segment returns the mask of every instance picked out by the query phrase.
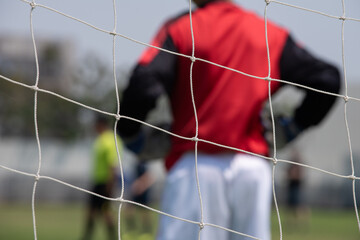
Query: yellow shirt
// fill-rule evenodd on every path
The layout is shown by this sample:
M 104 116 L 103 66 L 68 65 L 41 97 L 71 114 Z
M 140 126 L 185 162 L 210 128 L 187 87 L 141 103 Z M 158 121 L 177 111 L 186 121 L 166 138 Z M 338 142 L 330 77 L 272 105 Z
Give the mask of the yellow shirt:
M 94 160 L 93 173 L 93 179 L 95 184 L 103 184 L 107 182 L 111 176 L 111 169 L 116 166 L 118 162 L 114 136 L 114 132 L 109 130 L 105 130 L 102 134 L 99 135 L 94 144 L 93 151 Z M 122 147 L 122 143 L 117 136 L 117 140 L 119 151 L 121 154 Z

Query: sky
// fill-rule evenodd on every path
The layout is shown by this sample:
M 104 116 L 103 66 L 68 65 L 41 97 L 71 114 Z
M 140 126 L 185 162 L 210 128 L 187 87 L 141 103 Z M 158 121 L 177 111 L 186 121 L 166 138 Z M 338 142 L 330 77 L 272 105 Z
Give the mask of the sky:
M 336 65 L 342 70 L 341 31 L 341 21 L 313 13 L 285 6 L 272 2 L 268 7 L 268 18 L 289 30 L 296 39 L 318 56 Z M 89 53 L 98 55 L 102 59 L 110 64 L 112 60 L 112 39 L 111 35 L 100 32 L 78 22 L 42 8 L 34 8 L 33 19 L 35 37 L 40 37 L 69 40 L 74 44 L 73 58 L 79 59 Z M 117 32 L 134 39 L 144 42 L 149 43 L 161 23 L 170 17 L 189 9 L 189 0 L 136 0 L 126 1 L 117 0 Z M 112 31 L 114 25 L 113 0 L 94 0 L 37 0 L 36 3 L 45 5 L 72 16 L 105 30 Z M 30 5 L 20 0 L 0 0 L 0 36 L 21 36 L 30 37 Z M 360 83 L 360 72 L 358 56 L 360 56 L 360 22 L 347 20 L 345 24 L 345 57 L 347 78 L 349 82 Z M 132 67 L 145 47 L 118 36 L 116 44 L 116 64 L 125 68 Z M 287 3 L 315 10 L 336 16 L 342 16 L 342 0 L 283 0 Z M 265 7 L 265 0 L 235 0 L 236 3 L 263 16 Z M 360 19 L 360 0 L 345 0 L 345 9 L 347 17 Z

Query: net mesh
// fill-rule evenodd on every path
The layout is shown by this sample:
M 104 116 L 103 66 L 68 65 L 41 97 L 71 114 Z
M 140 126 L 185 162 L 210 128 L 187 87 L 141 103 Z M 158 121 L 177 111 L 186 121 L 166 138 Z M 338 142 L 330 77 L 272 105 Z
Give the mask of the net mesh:
M 121 232 L 120 222 L 121 210 L 124 203 L 136 205 L 154 212 L 182 221 L 198 225 L 199 227 L 199 239 L 202 230 L 206 227 L 216 227 L 237 234 L 246 236 L 253 239 L 257 239 L 256 237 L 248 235 L 210 223 L 204 222 L 201 192 L 198 175 L 196 181 L 201 209 L 201 217 L 199 222 L 180 218 L 139 203 L 128 200 L 124 198 L 125 189 L 124 178 L 121 155 L 117 152 L 120 169 L 122 186 L 120 196 L 115 198 L 109 198 L 95 193 L 52 177 L 41 174 L 42 164 L 42 155 L 41 142 L 37 117 L 38 115 L 38 93 L 50 94 L 63 100 L 95 112 L 115 118 L 114 131 L 115 133 L 119 120 L 123 118 L 138 122 L 147 126 L 166 133 L 175 137 L 195 142 L 195 166 L 197 175 L 197 146 L 199 142 L 210 144 L 256 156 L 273 162 L 272 177 L 272 183 L 273 195 L 280 233 L 280 239 L 283 239 L 282 232 L 281 215 L 278 207 L 275 184 L 275 172 L 279 163 L 293 164 L 339 178 L 347 179 L 352 182 L 352 190 L 356 220 L 360 230 L 360 224 L 356 196 L 355 192 L 356 188 L 356 184 L 360 179 L 360 177 L 355 175 L 353 155 L 351 137 L 351 133 L 348 121 L 347 107 L 349 102 L 353 102 L 358 103 L 360 99 L 348 95 L 348 84 L 346 72 L 345 55 L 345 26 L 347 21 L 360 22 L 360 19 L 353 18 L 346 15 L 345 1 L 341 0 L 342 8 L 342 16 L 337 16 L 275 0 L 265 0 L 264 5 L 265 32 L 267 49 L 268 67 L 269 71 L 267 76 L 256 76 L 225 66 L 196 57 L 195 53 L 194 34 L 191 26 L 192 50 L 191 56 L 185 55 L 159 48 L 129 37 L 117 32 L 117 14 L 116 10 L 117 2 L 113 0 L 113 12 L 114 18 L 112 30 L 107 30 L 42 4 L 39 4 L 34 1 L 18 0 L 29 5 L 29 18 L 31 36 L 35 59 L 36 76 L 34 78 L 35 83 L 30 85 L 19 82 L 6 76 L 0 75 L 1 80 L 9 82 L 18 86 L 33 90 L 34 94 L 33 110 L 35 134 L 37 144 L 38 160 L 37 171 L 33 173 L 22 171 L 2 165 L 0 167 L 15 174 L 19 174 L 33 178 L 34 181 L 31 201 L 32 209 L 33 228 L 34 238 L 37 239 L 37 232 L 35 198 L 37 191 L 37 185 L 39 181 L 47 179 L 64 185 L 68 187 L 112 201 L 119 204 L 118 217 L 118 235 L 120 240 Z M 50 12 L 75 21 L 104 34 L 111 35 L 113 39 L 112 44 L 112 64 L 114 84 L 114 88 L 116 95 L 116 112 L 108 112 L 85 104 L 74 100 L 54 92 L 39 88 L 39 67 L 38 53 L 33 26 L 33 14 L 36 14 L 36 8 L 41 8 Z M 159 50 L 182 57 L 191 59 L 191 65 L 189 75 L 193 108 L 196 121 L 196 135 L 190 138 L 178 135 L 143 121 L 126 116 L 120 115 L 120 100 L 118 91 L 116 69 L 116 38 L 122 38 L 140 45 L 159 49 Z M 212 142 L 206 139 L 202 139 L 198 137 L 198 124 L 196 104 L 194 97 L 192 85 L 192 69 L 195 62 L 203 62 L 256 79 L 268 81 L 270 115 L 272 120 L 274 149 L 273 155 L 269 157 Z M 344 117 L 349 151 L 351 170 L 351 175 L 344 175 L 329 171 L 309 165 L 278 158 L 276 143 L 275 127 L 270 84 L 273 80 L 286 84 L 302 88 L 322 94 L 332 95 L 343 100 L 344 108 Z M 342 71 L 345 88 L 344 94 L 336 94 L 297 84 L 292 83 L 282 79 L 275 79 L 270 77 L 270 66 L 269 45 L 267 39 L 267 30 L 268 8 L 271 4 L 276 4 L 319 15 L 325 18 L 338 20 L 342 23 L 341 37 L 342 63 Z M 191 25 L 191 16 L 192 8 L 191 0 L 189 0 L 189 16 Z M 118 145 L 117 139 L 114 135 L 116 145 Z

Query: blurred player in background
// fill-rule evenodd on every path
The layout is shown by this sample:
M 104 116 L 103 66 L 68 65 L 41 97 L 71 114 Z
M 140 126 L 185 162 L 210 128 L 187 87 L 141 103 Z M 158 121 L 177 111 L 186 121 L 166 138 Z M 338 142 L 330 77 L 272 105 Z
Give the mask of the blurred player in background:
M 292 164 L 288 166 L 287 173 L 288 191 L 287 202 L 289 207 L 293 210 L 295 215 L 298 215 L 300 210 L 301 199 L 301 188 L 303 184 L 303 169 L 300 165 Z M 291 160 L 292 161 L 301 164 L 302 162 L 301 157 L 300 159 L 300 154 L 297 149 L 294 149 L 292 153 Z
M 147 206 L 151 205 L 151 189 L 156 180 L 151 171 L 148 162 L 142 160 L 138 160 L 134 167 L 133 179 L 129 182 L 130 196 L 131 201 Z M 131 235 L 131 232 L 140 233 L 140 238 L 145 240 L 146 239 L 152 239 L 153 229 L 154 223 L 151 217 L 151 211 L 138 206 L 131 204 L 127 204 L 125 210 L 125 216 L 126 220 L 125 224 L 127 227 L 127 232 Z M 132 236 L 127 237 L 129 238 Z
M 293 224 L 295 228 L 297 224 L 302 224 L 302 227 L 308 223 L 309 217 L 311 213 L 310 209 L 308 208 L 302 198 L 303 189 L 306 177 L 305 178 L 304 167 L 296 164 L 289 164 L 286 177 L 287 183 L 287 204 L 289 208 L 291 214 L 289 220 L 289 224 Z M 304 163 L 302 156 L 299 150 L 293 146 L 292 152 L 291 153 L 290 160 L 295 163 L 302 164 Z
M 118 161 L 114 135 L 114 132 L 109 127 L 108 119 L 100 114 L 96 119 L 95 128 L 97 135 L 93 148 L 93 161 L 92 182 L 93 186 L 91 191 L 100 195 L 107 197 L 112 197 L 113 191 L 115 186 L 117 173 L 116 169 Z M 110 207 L 110 202 L 102 198 L 90 194 L 85 230 L 83 238 L 85 240 L 92 239 L 92 235 L 97 215 L 101 215 L 104 219 L 107 227 L 109 240 L 117 239 L 116 229 Z M 118 137 L 117 143 L 119 147 L 120 152 L 122 143 Z
M 143 120 L 154 107 L 159 96 L 167 94 L 170 100 L 173 118 L 171 132 L 189 138 L 196 136 L 196 124 L 190 86 L 190 72 L 192 73 L 192 83 L 198 121 L 198 138 L 266 156 L 269 152 L 269 147 L 264 135 L 265 130 L 260 117 L 260 113 L 268 98 L 268 81 L 256 79 L 206 63 L 196 59 L 191 72 L 191 59 L 175 55 L 149 47 L 143 54 L 133 71 L 128 87 L 124 92 L 121 104 L 121 114 Z M 203 207 L 204 223 L 211 223 L 265 240 L 270 239 L 271 181 L 271 166 L 269 162 L 261 158 L 209 144 L 198 142 L 197 164 Z M 198 7 L 192 14 L 192 23 L 194 34 L 195 57 L 203 59 L 253 75 L 266 77 L 269 71 L 265 35 L 265 24 L 263 18 L 245 10 L 228 0 L 193 0 Z M 267 27 L 271 66 L 271 78 L 283 80 L 334 93 L 338 93 L 340 89 L 340 79 L 338 70 L 331 65 L 317 58 L 296 43 L 291 35 L 287 30 L 268 21 Z M 201 212 L 195 172 L 195 142 L 171 136 L 171 147 L 165 159 L 165 165 L 168 171 L 162 203 L 162 211 L 178 217 L 201 222 Z M 320 123 L 332 107 L 336 97 L 300 88 L 306 94 L 291 117 L 276 117 L 276 136 L 280 145 L 285 145 L 305 130 Z M 245 239 L 242 236 L 210 226 L 195 225 L 165 216 L 160 216 L 157 240 L 196 240 L 201 228 L 200 239 L 212 240 Z M 193 47 L 191 34 L 189 13 L 185 13 L 165 22 L 151 44 L 171 51 L 191 56 Z M 139 123 L 121 118 L 119 130 L 128 146 L 139 153 L 146 142 Z M 276 92 L 285 84 L 275 81 L 271 81 L 271 94 Z

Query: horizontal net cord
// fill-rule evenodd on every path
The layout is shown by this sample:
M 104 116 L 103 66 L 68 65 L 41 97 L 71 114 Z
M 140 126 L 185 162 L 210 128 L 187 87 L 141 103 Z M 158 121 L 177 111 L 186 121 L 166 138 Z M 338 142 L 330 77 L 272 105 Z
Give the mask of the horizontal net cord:
M 89 23 L 80 19 L 71 16 L 54 9 L 41 4 L 33 4 L 31 2 L 24 0 L 19 0 L 29 4 L 33 7 L 37 6 L 44 8 L 62 15 L 91 27 L 97 30 L 108 34 L 117 35 L 124 38 L 134 42 L 145 46 L 150 47 L 172 54 L 188 58 L 194 62 L 196 60 L 211 64 L 222 68 L 236 72 L 249 77 L 258 79 L 276 81 L 303 88 L 321 93 L 344 98 L 347 100 L 351 100 L 360 101 L 360 98 L 358 98 L 336 94 L 320 90 L 303 85 L 294 83 L 284 80 L 267 77 L 262 77 L 254 75 L 248 74 L 244 72 L 228 67 L 203 59 L 194 57 L 194 55 L 190 56 L 189 55 L 181 54 L 151 45 L 137 40 L 115 32 L 114 30 L 110 31 L 104 30 Z M 312 12 L 319 13 L 328 17 L 332 17 L 338 19 L 342 17 L 337 17 L 309 9 L 304 8 L 289 4 L 273 0 L 269 1 L 269 3 L 272 2 L 296 8 L 303 10 L 307 10 Z M 0 77 L 5 78 L 1 74 Z M 354 19 L 355 18 L 349 18 Z
M 280 159 L 276 159 L 276 162 L 281 162 L 290 164 L 295 165 L 297 165 L 306 168 L 317 171 L 330 175 L 337 177 L 343 178 L 345 179 L 360 180 L 360 177 L 359 177 L 352 175 L 343 175 L 328 171 L 324 170 L 320 168 L 314 167 L 310 165 L 300 163 L 288 160 Z
M 59 98 L 72 103 L 76 104 L 80 106 L 96 112 L 100 113 L 117 118 L 122 118 L 134 121 L 147 126 L 163 132 L 175 137 L 177 137 L 186 140 L 196 141 L 200 141 L 206 143 L 211 144 L 228 149 L 250 154 L 267 159 L 267 160 L 271 160 L 272 158 L 246 151 L 241 149 L 228 146 L 213 142 L 203 139 L 190 137 L 186 137 L 172 133 L 172 132 L 166 130 L 143 121 L 130 117 L 122 115 L 119 115 L 112 113 L 100 110 L 87 105 L 81 103 L 53 92 L 39 88 L 34 88 L 33 86 L 22 83 L 16 81 L 1 75 L 0 74 L 0 78 L 1 78 L 14 84 L 31 89 L 52 95 Z M 360 99 L 349 97 L 347 97 L 349 100 L 353 100 L 360 101 Z M 338 97 L 347 98 L 344 95 L 334 94 L 334 95 Z
M 196 60 L 197 60 L 212 64 L 226 69 L 234 71 L 253 78 L 264 79 L 264 77 L 260 77 L 242 72 L 241 71 L 223 66 L 204 59 L 198 58 L 193 57 L 195 56 L 191 56 L 179 53 L 165 49 L 143 42 L 127 36 L 116 32 L 114 30 L 112 31 L 105 30 L 89 23 L 80 19 L 67 14 L 47 6 L 40 4 L 31 5 L 29 1 L 23 0 L 19 0 L 21 1 L 29 4 L 33 7 L 37 6 L 48 10 L 54 12 L 63 16 L 81 23 L 90 27 L 96 30 L 107 34 L 116 35 L 133 42 L 141 45 L 157 49 L 158 50 L 171 54 L 187 58 L 194 62 Z
M 40 88 L 36 88 L 36 90 L 45 93 L 50 94 L 54 96 L 78 105 L 88 109 L 94 111 L 111 116 L 117 118 L 122 118 L 134 121 L 155 129 L 163 132 L 175 137 L 191 141 L 197 141 L 210 144 L 232 150 L 240 152 L 245 153 L 265 159 L 273 161 L 275 159 L 273 158 L 261 155 L 240 149 L 206 140 L 200 138 L 186 137 L 178 135 L 166 130 L 148 123 L 131 117 L 123 116 L 119 116 L 113 113 L 102 111 L 98 109 L 92 107 L 78 102 L 63 96 L 47 90 L 44 90 Z M 23 83 L 18 82 L 6 77 L 0 75 L 0 79 L 1 78 L 17 85 L 31 89 L 34 89 L 34 87 Z M 342 176 L 343 178 L 347 178 L 347 176 L 329 172 L 318 168 L 307 165 L 302 166 L 306 167 L 333 175 L 338 176 Z M 282 160 L 277 160 L 277 161 L 290 163 L 292 161 Z M 339 95 L 344 98 L 346 96 L 341 95 Z M 349 99 L 353 99 L 350 96 Z M 355 100 L 360 100 L 359 98 Z M 354 179 L 359 179 L 358 177 Z
M 196 221 L 186 219 L 175 216 L 152 208 L 146 205 L 141 204 L 139 203 L 124 199 L 122 202 L 127 203 L 129 203 L 155 212 L 172 218 L 186 222 L 194 224 L 199 225 L 201 228 L 205 226 L 209 226 L 217 228 L 224 230 L 240 235 L 248 237 L 254 239 L 258 239 L 256 237 L 242 233 L 237 231 L 220 226 L 215 224 L 209 223 L 204 222 L 204 223 Z
M 275 167 L 278 162 L 281 162 L 300 165 L 306 167 L 339 177 L 351 179 L 353 180 L 353 196 L 355 204 L 355 210 L 357 217 L 359 228 L 360 228 L 359 216 L 357 210 L 355 192 L 355 180 L 359 180 L 359 178 L 354 176 L 353 157 L 351 146 L 350 132 L 347 118 L 346 107 L 349 100 L 359 101 L 360 99 L 347 96 L 347 86 L 344 51 L 344 24 L 346 20 L 360 21 L 359 19 L 346 17 L 344 0 L 342 0 L 343 10 L 343 16 L 338 17 L 326 13 L 293 5 L 274 0 L 265 0 L 266 4 L 265 11 L 265 22 L 266 20 L 266 7 L 272 2 L 322 15 L 330 18 L 342 20 L 343 67 L 344 71 L 345 91 L 345 95 L 335 94 L 301 85 L 302 84 L 296 84 L 282 80 L 270 78 L 270 67 L 268 77 L 253 76 L 235 69 L 232 69 L 194 56 L 194 39 L 192 34 L 193 47 L 192 56 L 189 56 L 169 51 L 144 43 L 118 33 L 116 33 L 116 6 L 114 0 L 114 29 L 111 31 L 106 31 L 91 24 L 41 4 L 37 4 L 34 1 L 20 0 L 31 5 L 31 13 L 37 7 L 41 7 L 69 18 L 86 25 L 98 31 L 113 35 L 114 43 L 115 45 L 115 37 L 119 36 L 139 44 L 154 48 L 172 54 L 188 58 L 192 61 L 191 68 L 196 60 L 206 62 L 228 70 L 233 71 L 252 78 L 265 80 L 269 80 L 269 92 L 270 90 L 270 81 L 277 81 L 325 94 L 343 98 L 345 101 L 345 106 L 344 113 L 351 158 L 352 175 L 348 176 L 332 173 L 325 170 L 313 167 L 303 164 L 299 164 L 286 160 L 278 160 L 276 157 L 276 145 L 274 148 L 275 153 L 273 158 L 259 156 L 273 161 L 273 190 L 274 200 L 276 200 L 274 180 L 275 172 Z M 37 72 L 36 83 L 33 87 L 25 84 L 21 85 L 35 90 L 34 103 L 34 115 L 36 134 L 39 151 L 39 163 L 37 174 L 31 175 L 37 179 L 34 183 L 32 199 L 34 228 L 35 240 L 36 238 L 35 209 L 34 210 L 35 191 L 38 180 L 41 178 L 51 179 L 60 183 L 66 184 L 59 180 L 48 177 L 43 177 L 39 176 L 41 164 L 41 155 L 40 142 L 38 137 L 37 120 L 37 93 L 42 92 L 50 94 L 94 111 L 115 117 L 117 121 L 116 122 L 114 128 L 116 130 L 118 120 L 122 117 L 127 118 L 127 117 L 119 115 L 119 99 L 117 94 L 118 109 L 117 114 L 109 113 L 83 104 L 49 91 L 38 88 L 39 70 L 38 71 L 39 66 L 37 62 L 37 52 L 32 27 L 31 17 L 30 19 L 31 25 L 31 31 L 34 47 Z M 236 149 L 204 140 L 198 139 L 197 134 L 192 138 L 188 138 L 176 135 L 170 132 L 164 131 L 171 135 L 182 138 L 187 140 L 196 141 L 196 146 L 199 141 L 203 141 L 212 144 L 226 148 L 236 150 Z M 155 127 L 150 124 L 134 119 L 128 118 L 132 120 L 140 122 L 151 127 Z M 258 156 L 257 154 L 252 153 L 237 149 L 238 151 Z M 115 65 L 115 53 L 113 48 L 113 65 Z M 203 225 L 202 220 L 200 223 L 192 222 L 200 225 L 200 231 Z M 114 68 L 114 75 L 116 90 L 117 91 L 115 70 Z M 196 117 L 196 111 L 195 102 L 193 101 L 194 111 Z M 281 222 L 280 224 L 280 239 L 282 239 Z M 277 208 L 278 219 L 280 223 L 280 216 L 279 211 Z M 191 24 L 191 0 L 190 2 L 190 22 Z M 195 147 L 195 159 L 197 155 L 197 147 Z M 270 65 L 269 52 L 268 54 L 268 64 Z M 274 143 L 275 145 L 275 133 L 273 133 Z M 267 51 L 270 50 L 267 42 Z M 118 157 L 121 165 L 121 161 L 118 152 Z M 190 82 L 192 82 L 191 77 L 191 70 L 190 73 Z M 199 190 L 200 201 L 201 203 L 201 195 Z M 274 122 L 273 115 L 272 113 L 272 122 Z M 271 97 L 269 94 L 269 99 L 271 102 Z M 196 124 L 196 133 L 197 131 L 197 122 Z M 1 76 L 0 77 L 6 80 L 8 80 Z M 119 211 L 119 219 L 120 217 L 120 209 Z M 119 231 L 119 239 L 120 237 L 120 229 Z M 265 27 L 265 32 L 268 30 Z
M 122 34 L 118 33 L 117 33 L 113 30 L 111 31 L 105 30 L 96 26 L 85 21 L 67 14 L 45 5 L 39 4 L 38 3 L 34 4 L 33 3 L 26 0 L 19 0 L 25 3 L 30 4 L 33 8 L 36 7 L 34 6 L 43 8 L 59 14 L 88 26 L 96 30 L 107 34 L 116 35 L 142 45 L 155 48 L 162 51 L 181 56 L 189 58 L 193 58 L 192 57 L 157 47 L 137 40 Z M 350 17 L 340 16 L 336 16 L 328 14 L 318 11 L 286 3 L 274 0 L 272 0 L 268 2 L 271 2 L 306 11 L 319 14 L 327 17 L 342 20 L 350 20 L 360 22 L 360 19 L 358 19 Z M 200 60 L 201 60 L 205 62 L 212 63 L 211 62 L 198 58 L 195 59 Z M 258 76 L 247 75 L 252 77 L 256 77 Z M 220 66 L 222 65 L 217 65 Z
M 1 165 L 0 164 L 0 168 L 2 168 L 8 171 L 16 173 L 22 175 L 35 178 L 35 182 L 37 182 L 43 179 L 49 180 L 60 184 L 79 191 L 96 196 L 103 199 L 114 202 L 118 202 L 130 204 L 135 205 L 154 212 L 160 214 L 170 217 L 174 219 L 179 220 L 193 224 L 199 225 L 203 224 L 204 226 L 206 225 L 214 227 L 225 230 L 244 236 L 254 239 L 258 239 L 258 238 L 239 232 L 229 229 L 223 227 L 215 224 L 207 223 L 202 223 L 200 222 L 187 219 L 178 217 L 167 213 L 136 202 L 129 200 L 121 198 L 113 198 L 104 196 L 85 189 L 66 182 L 53 177 L 47 176 L 43 176 L 25 172 L 21 171 Z
M 0 78 L 7 81 L 20 86 L 40 92 L 52 95 L 66 101 L 80 106 L 87 109 L 100 113 L 117 118 L 118 117 L 116 114 L 104 111 L 79 102 L 71 99 L 60 94 L 47 90 L 39 88 L 33 85 L 28 85 L 14 80 L 6 77 L 2 75 L 0 75 Z
M 227 147 L 229 149 L 237 151 L 262 158 L 265 160 L 268 160 L 273 161 L 274 164 L 280 163 L 284 163 L 301 166 L 302 167 L 310 169 L 329 175 L 346 179 L 359 180 L 360 180 L 360 177 L 359 177 L 352 175 L 344 175 L 329 171 L 316 167 L 306 164 L 304 164 L 284 159 L 276 159 L 257 154 L 250 152 L 245 151 L 240 149 Z M 35 177 L 44 178 L 50 179 L 50 177 L 40 176 L 35 175 L 37 174 L 33 174 L 21 171 L 2 165 L 0 165 L 0 168 L 16 173 L 27 176 Z M 199 141 L 200 141 L 218 146 L 223 147 L 224 145 L 217 144 L 209 141 L 199 139 Z M 63 182 L 59 180 L 55 180 L 53 181 L 61 182 Z M 71 184 L 67 184 L 68 186 L 72 186 Z
M 106 197 L 102 195 L 97 194 L 85 189 L 76 186 L 60 180 L 52 177 L 46 176 L 42 176 L 21 171 L 1 165 L 0 167 L 6 170 L 19 174 L 31 177 L 33 177 L 38 181 L 41 179 L 45 179 L 53 181 L 69 187 L 98 197 L 102 198 L 106 200 L 125 203 L 136 205 L 141 207 L 166 216 L 171 217 L 175 219 L 184 221 L 189 223 L 198 224 L 196 225 L 202 224 L 199 222 L 185 219 L 177 217 L 147 206 L 129 200 L 116 198 L 112 198 Z M 356 180 L 360 180 L 359 177 L 341 175 L 339 174 L 333 173 L 317 168 L 312 167 L 308 165 L 290 161 L 278 159 L 277 162 L 282 162 L 297 165 L 315 170 L 331 175 L 342 178 L 346 178 Z M 205 225 L 215 227 L 248 237 L 255 239 L 257 238 L 228 229 L 214 224 L 208 223 L 203 223 Z
M 337 94 L 317 89 L 303 85 L 295 83 L 290 82 L 285 80 L 278 79 L 265 77 L 260 77 L 252 76 L 248 74 L 244 74 L 241 72 L 234 69 L 229 68 L 213 63 L 215 65 L 236 72 L 240 73 L 247 76 L 252 77 L 259 79 L 271 81 L 275 81 L 305 89 L 316 92 L 336 97 L 342 98 L 346 101 L 347 101 L 351 100 L 360 102 L 360 98 L 345 95 L 341 94 Z M 28 88 L 33 90 L 38 91 L 52 95 L 60 98 L 67 101 L 78 105 L 88 109 L 91 110 L 111 116 L 116 117 L 117 117 L 117 115 L 113 113 L 111 113 L 97 109 L 79 102 L 71 99 L 60 94 L 47 90 L 39 88 L 33 85 L 31 85 L 25 84 L 4 76 L 0 74 L 0 78 L 7 81 L 20 86 Z M 211 63 L 208 61 L 204 60 L 204 62 L 206 62 Z
M 197 141 L 213 145 L 224 148 L 225 149 L 237 151 L 239 152 L 248 154 L 254 156 L 262 158 L 266 160 L 271 160 L 272 162 L 274 158 L 270 157 L 269 157 L 255 153 L 238 148 L 233 147 L 221 144 L 206 140 L 198 138 Z
M 278 82 L 290 85 L 320 93 L 337 97 L 344 98 L 346 101 L 352 99 L 350 100 L 360 101 L 360 98 L 353 97 L 340 94 L 337 94 L 321 90 L 311 87 L 306 86 L 301 84 L 294 83 L 286 80 L 279 79 L 268 77 L 263 77 L 249 74 L 236 69 L 232 68 L 219 64 L 203 59 L 199 58 L 194 58 L 197 60 L 201 61 L 205 63 L 211 64 L 218 67 L 235 72 L 248 77 L 261 80 L 272 81 Z M 186 56 L 184 57 L 192 58 L 192 57 L 184 55 Z
M 150 47 L 165 52 L 182 57 L 189 58 L 192 62 L 196 61 L 200 61 L 235 72 L 245 76 L 250 77 L 255 79 L 276 81 L 287 84 L 317 92 L 343 98 L 347 100 L 351 100 L 360 101 L 360 98 L 345 96 L 340 94 L 336 94 L 329 92 L 324 91 L 314 88 L 299 84 L 294 83 L 284 80 L 274 78 L 258 76 L 246 73 L 242 71 L 232 68 L 204 59 L 193 56 L 182 54 L 172 51 L 151 45 L 152 44 L 145 43 L 124 35 L 116 32 L 114 30 L 110 31 L 105 30 L 98 27 L 80 19 L 76 18 L 52 8 L 46 6 L 41 4 L 35 4 L 35 6 L 41 7 L 59 14 L 76 21 L 86 25 L 94 29 L 107 34 L 116 35 L 123 38 L 144 46 Z M 31 3 L 25 0 L 19 0 L 26 3 Z M 280 3 L 282 2 L 272 1 L 271 2 Z
M 119 33 L 113 30 L 112 31 L 106 30 L 89 23 L 85 21 L 67 14 L 45 5 L 39 4 L 37 4 L 33 5 L 37 7 L 43 8 L 45 9 L 61 15 L 65 17 L 73 20 L 77 22 L 81 23 L 98 31 L 108 34 L 112 35 L 116 35 L 123 38 L 131 41 L 135 43 L 149 47 L 155 48 L 162 51 L 170 53 L 176 55 L 191 58 L 191 57 L 186 55 L 163 49 L 152 45 L 135 39 Z M 19 0 L 26 3 L 28 3 L 32 6 L 29 1 L 23 0 Z
M 105 199 L 111 201 L 122 201 L 121 199 L 111 198 L 98 194 L 95 193 L 91 191 L 76 186 L 68 183 L 64 181 L 48 176 L 43 175 L 45 176 L 30 173 L 18 170 L 8 167 L 1 165 L 0 164 L 0 168 L 2 168 L 8 171 L 22 175 L 31 177 L 35 178 L 35 181 L 40 181 L 38 180 L 45 179 L 50 180 L 54 182 L 56 182 L 69 187 L 86 193 Z
M 360 19 L 350 17 L 340 16 L 331 15 L 323 12 L 307 8 L 291 4 L 275 0 L 269 0 L 269 2 L 270 2 L 282 5 L 289 7 L 295 8 L 301 10 L 317 14 L 327 17 L 340 20 L 348 20 L 360 22 Z
M 220 226 L 215 224 L 209 223 L 204 223 L 204 225 L 213 227 L 227 231 L 233 233 L 244 236 L 248 238 L 254 239 L 257 240 L 261 240 L 261 239 L 254 237 L 250 235 L 245 234 L 235 231 L 235 230 L 223 227 Z

